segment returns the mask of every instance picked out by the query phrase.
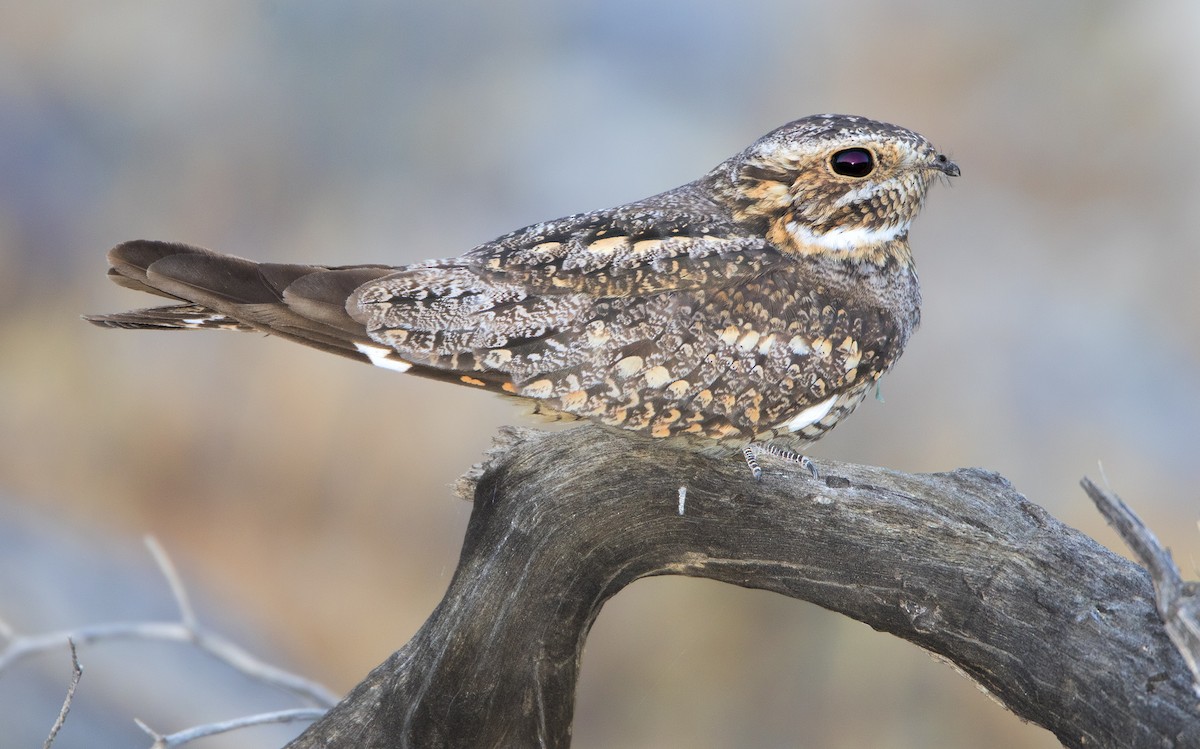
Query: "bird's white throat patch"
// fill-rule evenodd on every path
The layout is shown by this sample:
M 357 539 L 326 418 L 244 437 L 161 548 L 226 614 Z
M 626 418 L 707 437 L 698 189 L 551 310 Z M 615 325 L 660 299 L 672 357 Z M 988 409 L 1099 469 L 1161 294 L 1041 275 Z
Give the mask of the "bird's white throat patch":
M 876 228 L 858 227 L 849 228 L 834 227 L 820 234 L 797 222 L 787 222 L 786 229 L 798 246 L 814 246 L 837 252 L 849 252 L 870 246 L 879 245 L 896 239 L 905 234 L 909 225 L 905 223 Z

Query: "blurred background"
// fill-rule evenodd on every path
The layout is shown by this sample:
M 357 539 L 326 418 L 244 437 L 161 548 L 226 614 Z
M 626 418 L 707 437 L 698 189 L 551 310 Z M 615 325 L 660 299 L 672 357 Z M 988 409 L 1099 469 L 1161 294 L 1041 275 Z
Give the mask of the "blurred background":
M 518 409 L 490 395 L 404 377 L 257 335 L 104 332 L 78 316 L 154 303 L 105 281 L 104 251 L 126 238 L 172 238 L 267 261 L 405 263 L 453 254 L 534 221 L 621 203 L 688 182 L 774 127 L 806 114 L 840 110 L 894 122 L 923 132 L 962 166 L 963 178 L 935 188 L 911 235 L 925 292 L 924 325 L 883 387 L 886 403 L 870 402 L 809 454 L 923 473 L 977 465 L 998 471 L 1065 522 L 1126 553 L 1076 484 L 1102 461 L 1110 483 L 1160 535 L 1190 577 L 1196 573 L 1200 420 L 1200 247 L 1194 217 L 1200 195 L 1200 5 L 1183 1 L 954 3 L 639 0 L 403 2 L 220 0 L 43 1 L 0 5 L 0 619 L 26 634 L 113 620 L 172 617 L 172 603 L 138 537 L 152 532 L 175 557 L 203 619 L 268 658 L 344 692 L 412 635 L 438 601 L 453 571 L 470 507 L 449 491 L 503 423 L 526 423 Z M 575 726 L 576 747 L 1054 747 L 1053 736 L 1008 714 L 961 675 L 909 644 L 799 601 L 699 580 L 662 578 L 637 582 L 603 609 L 585 652 Z M 163 732 L 288 704 L 286 699 L 174 646 L 122 643 L 80 649 L 86 672 L 58 747 L 148 746 L 133 717 Z M 57 713 L 70 673 L 65 647 L 0 674 L 0 747 L 39 745 Z M 298 729 L 250 731 L 197 747 L 277 746 Z

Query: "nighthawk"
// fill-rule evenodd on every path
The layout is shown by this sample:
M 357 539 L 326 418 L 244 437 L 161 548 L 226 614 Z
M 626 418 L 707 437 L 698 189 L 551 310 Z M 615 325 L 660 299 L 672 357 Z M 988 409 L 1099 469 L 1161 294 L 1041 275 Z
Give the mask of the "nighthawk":
M 908 241 L 909 228 L 936 176 L 959 176 L 960 169 L 921 135 L 904 128 L 855 116 L 816 115 L 791 122 L 769 133 L 692 183 L 626 205 L 535 224 L 481 245 L 459 257 L 396 267 L 377 265 L 330 266 L 259 263 L 182 244 L 142 240 L 123 243 L 109 252 L 110 277 L 120 285 L 170 298 L 169 306 L 85 318 L 103 327 L 147 329 L 227 329 L 265 332 L 385 368 L 446 380 L 525 399 L 539 412 L 585 419 L 658 438 L 688 437 L 700 445 L 741 448 L 757 477 L 756 451 L 790 452 L 818 438 L 849 414 L 900 355 L 919 321 L 920 293 Z

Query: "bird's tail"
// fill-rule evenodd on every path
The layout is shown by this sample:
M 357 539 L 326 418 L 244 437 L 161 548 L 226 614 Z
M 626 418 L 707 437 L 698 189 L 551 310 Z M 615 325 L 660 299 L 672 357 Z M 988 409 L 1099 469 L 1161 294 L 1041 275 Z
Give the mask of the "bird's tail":
M 84 319 L 98 326 L 109 328 L 166 330 L 183 329 L 220 329 L 246 331 L 251 331 L 255 329 L 230 317 L 196 304 L 178 304 L 174 305 L 140 309 L 122 313 L 86 315 Z
M 222 329 L 266 332 L 361 361 L 379 364 L 392 353 L 371 340 L 362 324 L 352 319 L 344 307 L 347 299 L 359 285 L 392 272 L 392 268 L 380 265 L 336 266 L 260 263 L 184 244 L 139 240 L 120 244 L 108 253 L 110 279 L 122 286 L 171 299 L 175 304 L 112 314 L 89 315 L 83 318 L 101 327 L 168 330 L 187 329 Z M 392 368 L 407 369 L 407 363 L 396 361 Z

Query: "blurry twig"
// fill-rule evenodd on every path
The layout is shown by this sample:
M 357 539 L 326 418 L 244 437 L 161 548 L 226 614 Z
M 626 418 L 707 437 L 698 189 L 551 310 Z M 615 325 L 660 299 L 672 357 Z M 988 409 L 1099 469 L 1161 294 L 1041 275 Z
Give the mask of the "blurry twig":
M 319 708 L 299 708 L 236 718 L 231 720 L 197 726 L 167 735 L 159 734 L 142 721 L 135 719 L 135 723 L 155 740 L 150 749 L 173 749 L 191 741 L 251 726 L 278 723 L 285 723 L 297 721 L 312 721 L 321 717 L 327 711 Z
M 76 647 L 74 641 L 68 640 L 71 655 L 72 667 L 72 675 L 62 707 L 43 745 L 43 749 L 50 749 L 59 732 L 65 723 L 74 695 L 82 674 L 82 669 L 78 659 Z
M 314 705 L 327 708 L 338 702 L 338 697 L 325 687 L 311 680 L 283 670 L 262 661 L 229 640 L 198 623 L 180 578 L 166 553 L 153 537 L 147 536 L 145 542 L 170 588 L 180 615 L 179 621 L 117 622 L 83 626 L 75 629 L 36 635 L 17 635 L 8 624 L 0 623 L 0 635 L 9 641 L 0 650 L 0 672 L 25 657 L 59 647 L 69 639 L 82 645 L 103 640 L 131 639 L 173 641 L 192 644 L 253 679 L 295 694 Z
M 325 687 L 311 680 L 275 667 L 257 658 L 231 641 L 201 625 L 197 618 L 179 574 L 162 546 L 151 535 L 143 539 L 170 589 L 180 617 L 175 621 L 114 622 L 83 626 L 70 630 L 33 635 L 19 634 L 4 620 L 0 618 L 0 673 L 23 658 L 60 647 L 66 641 L 72 653 L 73 675 L 64 704 L 44 746 L 48 749 L 64 723 L 82 672 L 76 653 L 76 645 L 108 640 L 123 639 L 173 641 L 191 644 L 253 679 L 265 684 L 293 693 L 315 706 L 249 716 L 194 727 L 168 735 L 158 734 L 140 720 L 136 723 L 155 739 L 154 749 L 171 749 L 196 739 L 254 725 L 317 719 L 338 701 L 338 697 Z
M 1081 482 L 1083 488 L 1108 521 L 1126 542 L 1143 566 L 1149 571 L 1155 591 L 1155 605 L 1169 638 L 1183 657 L 1193 676 L 1193 689 L 1200 697 L 1200 584 L 1184 581 L 1169 552 L 1131 509 L 1114 493 L 1099 486 L 1086 477 Z
M 146 535 L 143 540 L 167 582 L 180 614 L 181 623 L 194 630 L 197 626 L 196 617 L 185 588 L 176 568 L 164 549 L 154 536 Z

